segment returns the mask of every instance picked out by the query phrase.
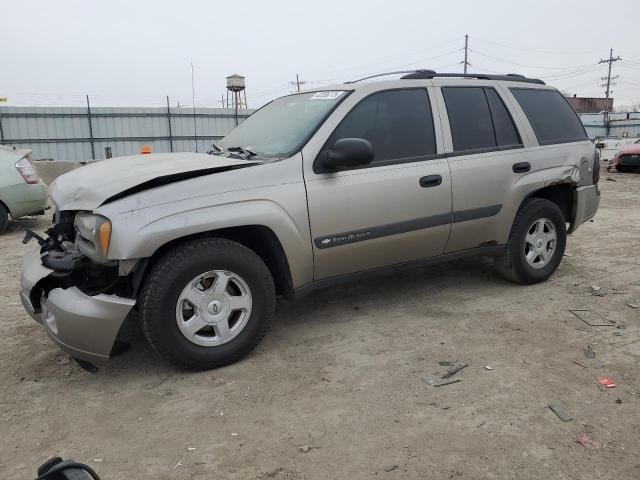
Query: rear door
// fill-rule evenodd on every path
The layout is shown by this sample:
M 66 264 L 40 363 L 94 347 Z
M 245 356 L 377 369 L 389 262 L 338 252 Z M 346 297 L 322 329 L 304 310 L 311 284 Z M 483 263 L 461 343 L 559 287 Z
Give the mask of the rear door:
M 350 99 L 350 109 L 331 132 L 319 132 L 321 144 L 311 142 L 303 151 L 310 223 L 314 252 L 315 278 L 320 279 L 392 265 L 442 254 L 449 234 L 451 218 L 451 188 L 449 168 L 442 152 L 442 136 L 431 107 L 433 101 L 427 88 L 403 88 L 366 94 L 356 91 Z M 323 172 L 316 159 L 340 138 L 364 138 L 371 142 L 375 155 L 371 165 L 335 172 Z
M 447 143 L 448 159 L 451 172 L 453 203 L 453 221 L 450 238 L 446 249 L 447 253 L 482 246 L 505 243 L 506 239 L 504 225 L 512 221 L 506 218 L 511 215 L 511 209 L 504 208 L 514 183 L 526 169 L 526 165 L 516 166 L 522 161 L 523 143 L 521 135 L 500 91 L 493 84 L 474 86 L 442 86 L 439 93 L 444 112 L 443 128 Z M 515 171 L 523 169 L 521 173 Z

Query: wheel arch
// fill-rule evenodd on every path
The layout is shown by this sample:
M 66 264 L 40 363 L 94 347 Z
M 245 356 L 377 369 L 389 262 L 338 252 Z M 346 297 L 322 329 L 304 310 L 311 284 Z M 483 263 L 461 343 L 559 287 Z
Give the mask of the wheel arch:
M 9 207 L 7 202 L 0 196 L 0 206 L 2 206 L 7 212 L 10 218 L 13 218 L 13 215 L 11 210 Z
M 519 209 L 526 200 L 530 198 L 539 198 L 546 199 L 557 205 L 563 214 L 566 222 L 571 224 L 573 220 L 575 212 L 574 208 L 576 185 L 572 183 L 561 183 L 541 188 L 532 192 L 524 198 L 519 207 Z
M 144 264 L 136 290 L 143 284 L 146 276 L 152 266 L 166 253 L 177 246 L 191 240 L 202 238 L 223 238 L 234 241 L 250 249 L 262 259 L 271 273 L 276 287 L 276 293 L 287 298 L 293 298 L 293 283 L 289 263 L 283 247 L 275 232 L 267 226 L 254 224 L 217 229 L 196 233 L 173 239 L 160 246 L 151 257 L 144 259 Z

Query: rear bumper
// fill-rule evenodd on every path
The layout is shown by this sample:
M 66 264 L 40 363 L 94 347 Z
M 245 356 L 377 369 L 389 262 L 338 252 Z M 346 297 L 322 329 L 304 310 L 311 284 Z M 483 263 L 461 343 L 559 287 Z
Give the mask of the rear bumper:
M 96 364 L 103 364 L 109 359 L 114 342 L 124 320 L 135 304 L 135 300 L 111 295 L 100 294 L 95 296 L 88 296 L 76 287 L 51 289 L 46 297 L 43 295 L 38 306 L 33 304 L 32 297 L 32 290 L 42 280 L 54 272 L 42 266 L 39 253 L 36 249 L 24 258 L 20 297 L 25 309 L 34 319 L 43 324 L 48 335 L 61 349 L 74 357 Z
M 45 210 L 48 206 L 48 201 L 47 188 L 42 182 L 35 184 L 24 184 L 13 190 L 14 194 L 12 201 L 10 202 L 9 209 L 13 218 L 18 218 L 23 216 L 36 214 Z
M 600 201 L 600 192 L 596 184 L 588 186 L 579 187 L 576 189 L 575 212 L 569 233 L 573 232 L 581 225 L 594 217 L 598 209 Z

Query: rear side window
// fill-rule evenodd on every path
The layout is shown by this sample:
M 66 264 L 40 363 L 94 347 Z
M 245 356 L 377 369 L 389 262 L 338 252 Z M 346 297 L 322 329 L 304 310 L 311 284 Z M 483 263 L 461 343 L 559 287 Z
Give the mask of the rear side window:
M 532 127 L 540 145 L 563 143 L 586 140 L 587 136 L 581 121 L 566 99 L 557 90 L 550 90 L 515 88 L 509 88 L 525 113 Z
M 436 147 L 433 118 L 427 91 L 422 89 L 408 89 L 387 91 L 374 94 L 364 99 L 351 110 L 333 133 L 327 144 L 328 148 L 341 138 L 364 138 L 372 144 L 374 152 L 373 164 L 407 158 L 435 155 Z
M 511 117 L 507 109 L 497 93 L 493 88 L 477 87 L 443 87 L 442 91 L 445 101 L 449 119 L 454 148 L 455 152 L 474 151 L 488 151 L 521 146 L 521 140 Z
M 485 91 L 489 105 L 493 121 L 495 132 L 497 145 L 501 147 L 507 147 L 521 145 L 522 143 L 509 112 L 495 90 L 492 88 L 487 88 Z

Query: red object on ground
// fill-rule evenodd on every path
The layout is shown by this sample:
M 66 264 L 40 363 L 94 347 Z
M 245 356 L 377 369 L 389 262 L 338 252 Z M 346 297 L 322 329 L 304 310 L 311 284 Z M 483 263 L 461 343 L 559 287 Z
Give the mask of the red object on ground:
M 591 449 L 598 449 L 602 448 L 602 444 L 594 439 L 586 433 L 582 433 L 582 434 L 578 436 L 575 440 L 575 442 L 585 447 Z
M 608 377 L 598 376 L 597 379 L 598 384 L 605 386 L 605 388 L 612 388 L 616 387 L 616 385 L 612 379 Z

